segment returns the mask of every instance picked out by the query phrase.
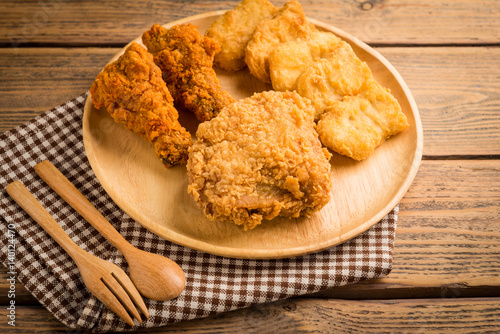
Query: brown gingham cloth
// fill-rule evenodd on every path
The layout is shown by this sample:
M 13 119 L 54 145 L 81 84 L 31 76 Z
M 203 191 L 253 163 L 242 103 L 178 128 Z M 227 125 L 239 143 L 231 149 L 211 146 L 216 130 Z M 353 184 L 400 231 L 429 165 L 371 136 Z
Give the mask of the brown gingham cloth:
M 55 218 L 75 242 L 91 253 L 115 263 L 127 271 L 127 265 L 122 255 L 36 175 L 33 168 L 40 161 L 49 160 L 91 201 L 128 241 L 140 249 L 165 255 L 178 263 L 186 273 L 186 289 L 178 298 L 163 303 L 144 298 L 151 317 L 139 327 L 156 327 L 190 319 L 199 318 L 248 306 L 314 292 L 385 275 L 390 272 L 398 206 L 367 232 L 341 245 L 315 254 L 286 259 L 270 260 L 248 260 L 219 257 L 180 246 L 165 240 L 148 231 L 121 211 L 101 187 L 87 160 L 82 139 L 82 115 L 87 92 L 75 99 L 42 114 L 30 122 L 0 135 L 0 210 L 3 220 L 0 225 L 2 233 L 0 259 L 34 297 L 58 319 L 69 327 L 97 332 L 133 330 L 94 298 L 84 286 L 76 266 L 67 253 L 9 197 L 5 190 L 6 185 L 15 180 L 20 180 Z

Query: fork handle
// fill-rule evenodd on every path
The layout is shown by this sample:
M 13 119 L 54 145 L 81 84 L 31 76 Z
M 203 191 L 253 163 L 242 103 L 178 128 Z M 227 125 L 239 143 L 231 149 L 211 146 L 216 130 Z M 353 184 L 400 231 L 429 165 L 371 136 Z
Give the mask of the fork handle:
M 76 244 L 66 233 L 50 214 L 20 181 L 15 181 L 6 186 L 6 190 L 10 197 L 42 227 L 73 259 L 77 263 L 82 257 L 82 255 L 86 252 Z
M 127 249 L 134 248 L 111 224 L 86 198 L 50 161 L 45 160 L 35 166 L 36 173 L 62 198 L 79 213 L 97 230 L 111 243 L 119 250 L 125 254 Z

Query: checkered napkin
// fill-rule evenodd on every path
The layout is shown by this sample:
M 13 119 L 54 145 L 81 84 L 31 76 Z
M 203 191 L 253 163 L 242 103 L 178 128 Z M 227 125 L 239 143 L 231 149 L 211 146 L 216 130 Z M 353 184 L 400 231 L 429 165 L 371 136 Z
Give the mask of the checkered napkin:
M 76 266 L 67 253 L 48 236 L 6 193 L 5 186 L 15 180 L 20 180 L 48 210 L 75 242 L 91 253 L 117 264 L 127 271 L 125 258 L 37 176 L 33 168 L 40 161 L 49 160 L 90 200 L 125 238 L 138 248 L 167 256 L 178 263 L 186 273 L 186 289 L 176 300 L 161 302 L 145 299 L 151 317 L 140 326 L 155 327 L 190 319 L 199 318 L 248 306 L 314 292 L 385 275 L 390 273 L 398 207 L 365 233 L 341 245 L 319 253 L 287 259 L 269 260 L 254 260 L 232 259 L 211 255 L 174 244 L 151 233 L 122 212 L 110 199 L 97 180 L 87 160 L 82 140 L 82 118 L 86 93 L 43 114 L 26 124 L 0 135 L 0 212 L 4 219 L 1 223 L 0 260 L 34 297 L 58 319 L 69 327 L 97 332 L 132 330 L 85 289 Z

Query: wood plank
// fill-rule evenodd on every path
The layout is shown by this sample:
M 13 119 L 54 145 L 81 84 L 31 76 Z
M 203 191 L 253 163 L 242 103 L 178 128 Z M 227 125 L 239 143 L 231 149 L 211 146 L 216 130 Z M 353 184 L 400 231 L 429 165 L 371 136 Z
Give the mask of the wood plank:
M 477 333 L 494 331 L 500 323 L 500 307 L 498 298 L 438 300 L 432 299 L 378 301 L 348 301 L 335 299 L 321 300 L 310 298 L 293 298 L 287 300 L 261 305 L 256 305 L 246 309 L 234 311 L 221 316 L 216 316 L 205 319 L 181 323 L 161 329 L 157 332 L 166 333 L 184 331 L 194 333 L 269 332 L 269 329 L 279 329 L 279 333 L 350 333 L 355 332 L 368 333 L 383 332 L 392 333 L 396 332 L 421 333 L 431 330 L 442 333 Z
M 409 86 L 419 107 L 424 129 L 424 155 L 429 156 L 464 155 L 500 155 L 500 112 L 500 69 L 497 65 L 500 61 L 500 48 L 486 47 L 440 47 L 420 48 L 416 47 L 394 48 L 377 48 L 399 71 Z M 5 131 L 30 119 L 42 111 L 47 110 L 88 90 L 93 80 L 100 70 L 119 49 L 115 48 L 27 48 L 16 51 L 9 49 L 0 49 L 0 75 L 3 79 L 0 83 L 0 131 Z
M 117 49 L 96 48 L 88 49 L 73 48 L 69 49 L 47 48 L 19 49 L 18 52 L 8 49 L 0 49 L 0 76 L 4 80 L 0 80 L 0 111 L 2 115 L 0 123 L 0 131 L 4 131 L 28 121 L 43 111 L 48 110 L 87 91 L 90 87 L 94 79 L 110 58 L 119 50 Z
M 2 307 L 0 311 L 3 321 L 0 322 L 0 332 L 5 333 L 62 333 L 72 333 L 71 329 L 66 326 L 55 318 L 50 312 L 41 306 L 17 306 L 16 304 L 14 318 L 11 320 L 8 316 L 11 312 L 5 308 L 7 307 Z M 9 325 L 8 322 L 14 320 L 15 326 Z
M 4 266 L 3 264 L 0 264 L 0 305 L 9 305 L 12 299 L 18 305 L 29 305 L 38 304 L 38 302 L 24 287 L 16 278 L 18 276 L 14 275 L 8 274 L 8 270 Z M 11 278 L 15 278 L 15 282 L 14 286 L 12 286 Z
M 416 333 L 424 333 L 428 331 L 443 333 L 493 333 L 500 327 L 500 298 L 470 298 L 438 299 L 351 301 L 335 299 L 293 298 L 287 300 L 258 305 L 202 319 L 187 321 L 164 327 L 139 331 L 150 333 L 178 333 L 182 332 L 197 333 L 256 333 L 279 329 L 279 333 L 349 333 L 353 332 L 370 333 L 378 332 L 391 333 L 401 332 Z M 5 320 L 0 323 L 0 331 L 12 333 L 33 333 L 60 332 L 69 330 L 42 307 L 30 306 L 18 306 L 16 310 L 16 327 L 10 327 L 5 319 L 8 311 L 4 308 L 0 308 L 0 317 Z
M 0 5 L 2 16 L 0 23 L 0 44 L 17 47 L 20 43 L 36 43 L 110 45 L 124 44 L 141 34 L 155 23 L 166 23 L 185 17 L 210 11 L 232 9 L 239 1 L 202 0 L 185 2 L 170 0 L 155 0 L 146 2 L 127 0 L 98 1 L 30 0 L 20 2 L 15 0 L 4 0 Z M 475 44 L 500 42 L 500 3 L 495 0 L 469 0 L 445 1 L 422 0 L 417 2 L 409 0 L 374 1 L 342 1 L 300 0 L 307 16 L 338 27 L 369 43 L 396 44 Z M 283 5 L 285 0 L 272 0 L 277 7 Z M 458 30 L 456 22 L 461 22 Z
M 363 300 L 378 299 L 382 300 L 395 299 L 438 298 L 447 298 L 496 297 L 500 297 L 500 286 L 485 285 L 481 286 L 462 284 L 458 283 L 444 284 L 437 286 L 416 286 L 406 282 L 402 282 L 390 276 L 386 278 L 371 280 L 345 286 L 342 286 L 319 292 L 307 295 L 316 298 L 331 298 L 349 300 Z M 28 292 L 20 282 L 16 281 L 15 288 L 15 299 L 16 305 L 29 306 L 40 305 L 37 299 Z M 9 305 L 11 299 L 8 296 L 10 289 L 9 283 L 5 281 L 10 278 L 3 266 L 0 266 L 0 305 Z
M 500 296 L 500 205 L 500 160 L 445 160 L 443 161 L 423 161 L 416 179 L 401 202 L 393 262 L 393 271 L 387 277 L 354 285 L 339 288 L 320 293 L 316 296 L 350 299 L 392 299 L 396 298 Z M 9 287 L 6 270 L 2 269 L 0 273 L 0 305 L 8 303 L 7 294 Z M 20 299 L 19 303 L 27 304 L 35 302 L 21 285 L 15 285 Z
M 401 202 L 394 256 L 394 269 L 386 281 L 415 286 L 443 286 L 455 284 L 466 286 L 500 286 L 500 210 L 500 160 L 482 161 L 424 161 L 414 182 Z
M 424 131 L 424 155 L 431 156 L 454 155 L 494 155 L 500 153 L 500 112 L 500 69 L 495 64 L 500 63 L 500 49 L 487 47 L 483 48 L 470 47 L 466 48 L 377 48 L 381 53 L 393 64 L 400 73 L 413 93 L 420 112 Z

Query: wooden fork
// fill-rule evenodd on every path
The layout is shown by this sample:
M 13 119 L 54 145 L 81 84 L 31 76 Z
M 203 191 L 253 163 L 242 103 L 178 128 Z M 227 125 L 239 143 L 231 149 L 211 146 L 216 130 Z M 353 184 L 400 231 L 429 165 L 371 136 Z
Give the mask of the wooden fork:
M 77 265 L 83 280 L 88 290 L 129 325 L 134 326 L 134 322 L 129 313 L 142 324 L 141 318 L 135 306 L 149 319 L 149 315 L 145 303 L 134 285 L 130 279 L 123 270 L 116 265 L 92 255 L 81 248 L 71 239 L 54 219 L 20 181 L 14 181 L 6 187 L 8 194 L 70 255 Z
M 181 294 L 185 286 L 185 275 L 181 267 L 176 263 L 170 259 L 159 254 L 147 252 L 137 248 L 128 242 L 111 224 L 63 174 L 49 161 L 45 160 L 37 164 L 34 168 L 37 174 L 58 194 L 72 207 L 78 212 L 112 244 L 123 254 L 129 266 L 130 277 L 139 292 L 145 297 L 156 300 L 163 301 L 169 300 L 177 297 Z

